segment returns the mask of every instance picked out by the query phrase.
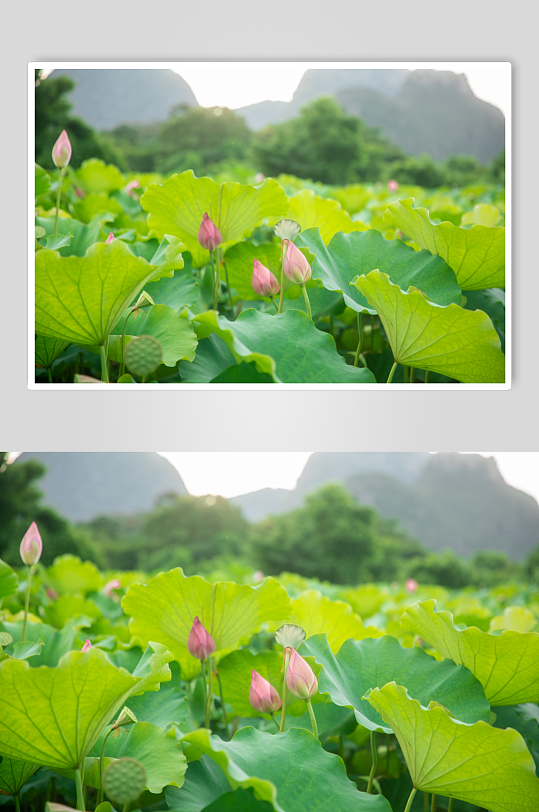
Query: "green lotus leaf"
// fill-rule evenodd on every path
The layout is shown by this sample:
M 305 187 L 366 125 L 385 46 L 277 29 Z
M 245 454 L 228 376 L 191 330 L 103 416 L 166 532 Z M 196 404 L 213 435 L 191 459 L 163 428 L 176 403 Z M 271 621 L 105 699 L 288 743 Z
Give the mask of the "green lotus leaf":
M 118 201 L 103 193 L 93 194 L 86 195 L 84 198 L 78 200 L 73 207 L 74 214 L 78 220 L 88 223 L 97 214 L 104 212 L 110 213 L 115 219 L 117 215 L 123 215 L 123 210 Z
M 0 559 L 0 606 L 2 599 L 16 593 L 19 581 L 17 574 L 15 572 L 7 563 Z
M 123 242 L 116 240 L 110 244 L 98 243 L 92 246 L 83 257 L 62 258 L 57 252 L 39 251 L 35 259 L 36 300 L 36 329 L 38 333 L 85 345 L 102 345 L 125 310 L 147 283 L 160 274 L 160 268 L 154 268 L 141 258 L 135 258 Z
M 80 632 L 91 625 L 91 619 L 86 617 L 74 617 L 69 619 L 61 630 L 56 629 L 44 623 L 28 622 L 26 638 L 28 642 L 37 643 L 43 643 L 40 653 L 32 658 L 29 664 L 34 668 L 41 666 L 55 667 L 61 658 L 74 648 L 81 649 L 85 637 Z M 15 645 L 21 641 L 23 622 L 15 623 L 3 620 L 0 624 L 0 630 L 10 633 L 14 641 L 13 647 L 6 647 L 7 654 L 11 654 Z
M 161 684 L 159 691 L 155 692 L 148 691 L 139 696 L 130 697 L 128 704 L 139 722 L 150 722 L 160 728 L 164 728 L 171 724 L 179 725 L 186 721 L 188 713 L 188 697 L 180 686 L 180 668 L 176 662 L 170 662 L 170 668 L 172 677 L 170 681 Z
M 110 663 L 104 652 L 94 647 L 83 653 L 73 651 L 63 656 L 56 668 L 45 667 L 31 668 L 27 662 L 9 658 L 0 663 L 0 755 L 42 765 L 54 769 L 77 769 L 105 727 L 131 695 L 148 690 L 157 690 L 160 682 L 171 678 L 167 663 L 173 658 L 164 647 L 153 644 L 154 653 L 151 658 L 148 671 L 145 675 L 134 676 Z
M 361 641 L 365 638 L 379 638 L 384 633 L 373 627 L 365 627 L 360 617 L 353 612 L 349 604 L 339 600 L 332 600 L 315 590 L 308 590 L 292 601 L 292 615 L 290 622 L 299 626 L 305 630 L 307 638 L 316 635 L 325 634 L 329 645 L 333 652 L 337 652 L 343 643 L 350 638 Z
M 340 232 L 348 233 L 365 231 L 368 227 L 358 221 L 353 221 L 347 211 L 343 209 L 338 201 L 328 198 L 323 198 L 317 195 L 312 190 L 304 189 L 290 198 L 290 212 L 288 217 L 299 223 L 303 233 L 308 229 L 318 228 L 323 242 L 328 243 L 334 235 Z M 299 238 L 293 241 L 300 246 Z
M 96 619 L 100 617 L 101 613 L 99 609 L 93 601 L 72 595 L 60 595 L 58 599 L 50 602 L 46 607 L 41 607 L 41 612 L 42 616 L 47 623 L 59 629 L 63 628 L 66 623 L 74 616 L 84 616 L 92 619 Z
M 188 267 L 181 270 L 177 270 L 172 278 L 165 277 L 153 282 L 148 283 L 145 287 L 146 292 L 150 295 L 156 304 L 166 305 L 176 310 L 179 310 L 185 307 L 192 307 L 197 303 L 199 296 L 198 281 L 191 274 L 191 264 L 189 259 Z
M 198 333 L 200 339 L 215 332 L 228 346 L 237 362 L 254 361 L 259 372 L 270 374 L 276 383 L 375 383 L 374 375 L 367 369 L 362 369 L 348 365 L 338 353 L 332 336 L 318 331 L 307 315 L 298 310 L 290 310 L 279 315 L 262 314 L 252 308 L 242 312 L 234 323 L 209 310 L 195 317 L 194 322 L 204 329 Z
M 536 773 L 539 769 L 539 720 L 537 716 L 539 712 L 537 705 L 527 703 L 518 705 L 501 707 L 496 708 L 496 718 L 493 723 L 496 728 L 502 729 L 511 728 L 521 734 L 527 745 L 536 765 Z
M 46 644 L 40 639 L 34 642 L 30 641 L 20 642 L 15 643 L 10 647 L 11 649 L 9 656 L 21 660 L 26 660 L 32 657 L 40 655 L 42 647 Z
M 0 792 L 4 792 L 10 795 L 17 795 L 34 773 L 39 769 L 39 765 L 17 760 L 6 758 L 0 759 Z
M 409 697 L 404 687 L 392 682 L 381 688 L 373 688 L 365 697 L 394 731 L 401 747 L 415 788 L 438 795 L 459 799 L 494 812 L 533 812 L 539 807 L 539 780 L 536 775 L 534 762 L 520 734 L 512 729 L 499 730 L 482 721 L 469 725 L 453 718 L 444 707 L 433 702 L 427 710 L 418 701 Z
M 83 561 L 77 556 L 66 554 L 55 558 L 53 564 L 47 568 L 44 574 L 44 580 L 46 584 L 60 594 L 74 594 L 98 591 L 105 583 L 101 574 L 95 565 L 89 561 Z
M 184 263 L 182 252 L 185 251 L 185 246 L 177 237 L 165 234 L 158 248 L 155 253 L 149 261 L 149 264 L 153 266 L 159 266 L 162 272 L 174 271 L 183 269 Z
M 500 340 L 490 319 L 484 312 L 466 310 L 454 304 L 442 307 L 427 300 L 421 291 L 411 288 L 407 293 L 391 282 L 387 275 L 374 270 L 367 275 L 356 277 L 352 283 L 362 292 L 379 315 L 385 329 L 395 360 L 403 365 L 421 369 L 428 369 L 465 383 L 504 383 L 505 360 L 500 348 Z
M 173 787 L 167 787 L 166 792 L 167 808 L 173 812 L 202 812 L 208 810 L 215 812 L 261 812 L 271 812 L 274 808 L 272 804 L 254 798 L 252 789 L 246 790 L 239 788 L 234 792 L 230 792 L 230 784 L 220 767 L 206 755 L 197 761 L 190 762 L 183 787 L 179 790 Z
M 130 616 L 129 627 L 133 636 L 140 639 L 145 644 L 150 640 L 155 640 L 167 646 L 181 666 L 183 679 L 191 679 L 200 672 L 200 662 L 188 653 L 187 640 L 196 616 L 215 640 L 217 654 L 236 647 L 242 641 L 246 641 L 267 622 L 275 621 L 284 622 L 289 618 L 291 609 L 288 595 L 282 586 L 273 578 L 267 578 L 257 587 L 224 582 L 211 583 L 198 576 L 186 577 L 180 567 L 165 573 L 161 573 L 146 584 L 133 584 L 122 599 L 122 605 L 126 614 Z
M 184 736 L 183 742 L 190 743 L 217 763 L 226 776 L 233 789 L 252 787 L 256 798 L 271 803 L 277 812 L 302 812 L 306 809 L 335 810 L 342 812 L 392 812 L 387 800 L 382 795 L 374 796 L 358 791 L 355 784 L 348 779 L 343 762 L 338 756 L 325 751 L 310 732 L 296 728 L 275 735 L 260 732 L 250 726 L 240 730 L 228 743 L 202 729 Z M 173 794 L 175 800 L 181 803 L 182 789 Z M 301 774 L 301 792 L 294 777 Z
M 51 183 L 51 179 L 49 174 L 39 165 L 35 164 L 35 197 L 45 194 L 50 190 Z
M 449 222 L 435 223 L 430 220 L 428 210 L 424 208 L 413 208 L 414 198 L 397 201 L 389 206 L 384 216 L 384 221 L 398 228 L 413 239 L 420 247 L 442 257 L 454 271 L 458 282 L 462 290 L 476 290 L 495 287 L 505 287 L 505 228 L 497 226 L 492 228 L 482 225 L 474 225 L 470 228 L 462 228 Z
M 57 250 L 70 245 L 74 235 L 69 232 L 66 234 L 62 234 L 52 235 L 40 240 L 39 243 L 42 247 L 48 250 Z
M 133 758 L 142 763 L 146 771 L 147 782 L 146 787 L 151 793 L 160 793 L 165 786 L 172 785 L 181 788 L 187 765 L 180 743 L 175 737 L 165 735 L 164 730 L 153 724 L 139 721 L 131 727 L 120 729 L 117 735 L 113 734 L 108 737 L 105 746 L 105 768 L 115 759 L 127 757 Z M 93 746 L 89 755 L 85 760 L 85 769 L 84 773 L 85 783 L 96 788 L 100 787 L 100 774 L 99 763 L 102 741 L 105 730 Z M 130 699 L 129 704 L 130 709 L 132 704 Z
M 533 612 L 525 607 L 517 606 L 509 606 L 504 609 L 503 614 L 491 618 L 489 628 L 489 632 L 500 630 L 512 630 L 521 633 L 526 633 L 536 630 L 538 622 Z
M 444 305 L 461 302 L 462 295 L 453 271 L 441 257 L 431 255 L 427 250 L 415 251 L 400 240 L 387 240 L 375 229 L 349 234 L 337 233 L 326 247 L 317 229 L 310 229 L 298 236 L 296 244 L 307 248 L 315 258 L 312 263 L 313 278 L 321 280 L 325 288 L 334 291 L 341 291 L 348 306 L 357 311 L 376 312 L 361 291 L 350 284 L 357 275 L 367 274 L 375 269 L 388 275 L 392 282 L 405 291 L 411 285 L 421 289 L 433 303 Z
M 39 367 L 50 368 L 54 362 L 65 349 L 69 346 L 69 342 L 60 339 L 37 335 L 35 337 L 35 365 Z
M 480 720 L 489 721 L 490 709 L 480 683 L 466 667 L 456 665 L 450 660 L 437 661 L 419 648 L 405 649 L 392 637 L 387 635 L 379 639 L 349 640 L 342 645 L 337 655 L 332 652 L 325 635 L 320 634 L 307 639 L 299 649 L 301 654 L 312 656 L 322 667 L 319 677 L 319 693 L 327 693 L 334 704 L 353 708 L 358 723 L 371 730 L 381 729 L 388 733 L 392 732 L 390 727 L 383 724 L 382 717 L 364 699 L 364 694 L 370 689 L 396 680 L 406 685 L 411 695 L 426 704 L 432 700 L 439 702 L 449 709 L 457 718 L 470 723 Z
M 125 179 L 116 166 L 109 164 L 105 164 L 102 160 L 93 158 L 88 160 L 83 161 L 81 166 L 76 172 L 77 183 L 87 194 L 98 194 L 103 192 L 107 193 L 112 191 L 121 189 L 126 183 Z
M 83 223 L 69 217 L 59 217 L 57 229 L 59 235 L 73 235 L 73 239 L 66 245 L 58 250 L 61 257 L 73 256 L 84 257 L 88 249 L 96 242 L 104 242 L 108 233 L 104 225 L 113 220 L 113 215 L 107 212 L 97 213 L 88 224 Z M 36 224 L 45 230 L 47 238 L 53 236 L 55 217 L 36 217 Z
M 220 184 L 207 177 L 196 178 L 192 170 L 173 176 L 160 185 L 151 184 L 141 198 L 141 205 L 148 214 L 148 225 L 162 238 L 166 233 L 179 237 L 191 253 L 194 267 L 201 267 L 209 262 L 209 253 L 198 243 L 198 233 L 205 212 L 221 231 L 224 249 L 248 235 L 268 217 L 283 217 L 288 213 L 289 203 L 284 191 L 274 179 L 267 179 L 258 187 L 229 182 Z
M 466 666 L 482 684 L 488 701 L 493 706 L 502 706 L 530 702 L 539 702 L 539 634 L 534 632 L 523 634 L 510 630 L 494 635 L 484 632 L 473 626 L 463 630 L 458 629 L 454 624 L 452 614 L 446 611 L 435 611 L 435 599 L 411 605 L 401 617 L 401 626 L 417 634 L 434 646 L 441 655 Z
M 496 207 L 489 204 L 476 204 L 472 210 L 463 214 L 460 222 L 460 226 L 477 224 L 489 227 L 497 226 L 502 219 L 502 216 L 500 212 Z

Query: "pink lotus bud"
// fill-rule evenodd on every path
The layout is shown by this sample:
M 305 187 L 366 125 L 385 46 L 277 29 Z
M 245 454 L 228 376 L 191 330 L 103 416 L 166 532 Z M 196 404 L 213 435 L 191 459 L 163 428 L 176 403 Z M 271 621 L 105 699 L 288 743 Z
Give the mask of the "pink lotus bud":
M 264 579 L 264 574 L 260 569 L 253 574 L 253 580 L 256 584 Z
M 47 597 L 52 600 L 56 600 L 60 597 L 59 596 L 57 592 L 51 588 L 47 588 L 46 593 Z
M 399 187 L 399 186 L 398 182 L 392 179 L 388 181 L 388 190 L 392 192 L 396 191 Z
M 36 565 L 41 556 L 43 547 L 41 537 L 36 523 L 33 521 L 24 536 L 20 546 L 20 554 L 23 562 L 28 565 Z
M 252 285 L 254 292 L 261 296 L 274 296 L 280 291 L 280 285 L 277 279 L 272 272 L 255 258 L 252 279 Z
M 79 187 L 74 187 L 74 191 L 76 196 L 80 198 L 84 198 L 86 195 L 86 193 Z
M 293 649 L 291 653 L 287 675 L 287 686 L 291 693 L 297 697 L 305 700 L 310 698 L 315 695 L 318 689 L 318 683 L 313 671 L 306 661 Z
M 258 172 L 255 176 L 255 182 L 257 183 L 261 183 L 265 178 L 265 177 L 264 173 L 260 172 Z
M 418 583 L 413 579 L 410 578 L 406 580 L 405 587 L 407 592 L 410 593 L 414 593 L 418 588 Z
M 105 242 L 105 244 L 108 244 L 115 240 L 114 234 L 111 232 L 110 232 Z
M 214 653 L 215 649 L 215 643 L 212 637 L 207 631 L 200 621 L 198 617 L 195 617 L 192 628 L 189 634 L 187 645 L 190 654 L 199 660 L 204 661 Z
M 267 680 L 254 670 L 252 670 L 252 674 L 249 698 L 251 704 L 254 710 L 263 713 L 272 713 L 279 709 L 281 702 L 277 691 Z
M 207 213 L 205 213 L 198 234 L 198 240 L 202 247 L 209 251 L 212 251 L 222 243 L 222 234 L 209 217 Z
M 81 653 L 85 653 L 86 652 L 91 648 L 92 648 L 92 644 L 90 640 L 88 639 L 87 638 L 81 650 Z
M 114 596 L 114 590 L 118 590 L 122 588 L 121 583 L 118 579 L 113 579 L 104 586 L 103 590 L 106 596 L 110 598 Z
M 52 153 L 53 162 L 57 168 L 64 168 L 69 164 L 72 153 L 71 145 L 67 133 L 63 129 L 53 148 Z
M 139 180 L 136 180 L 136 179 L 131 181 L 127 184 L 125 188 L 125 192 L 133 198 L 138 199 L 136 194 L 134 194 L 132 190 L 140 188 L 140 184 Z
M 306 258 L 300 250 L 289 240 L 284 263 L 284 270 L 287 277 L 292 283 L 303 285 L 311 279 L 311 268 Z

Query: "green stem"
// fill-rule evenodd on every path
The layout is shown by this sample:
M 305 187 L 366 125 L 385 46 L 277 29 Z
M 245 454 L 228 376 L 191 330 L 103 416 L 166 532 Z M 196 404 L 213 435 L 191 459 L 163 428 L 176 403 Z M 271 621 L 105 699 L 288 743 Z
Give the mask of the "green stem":
M 24 617 L 22 635 L 22 642 L 26 642 L 27 619 L 29 608 L 31 586 L 32 568 L 31 566 L 27 566 L 27 584 L 25 602 Z
M 399 364 L 395 361 L 392 367 L 387 380 L 387 384 L 391 383 L 395 371 L 398 365 Z
M 310 303 L 306 288 L 304 284 L 301 286 L 306 306 L 309 319 L 312 319 L 312 315 Z
M 371 731 L 370 736 L 370 740 L 372 760 L 372 765 L 371 770 L 369 775 L 368 784 L 366 792 L 370 794 L 372 790 L 373 781 L 377 766 L 377 757 L 376 740 L 376 736 L 375 731 Z
M 53 383 L 51 368 L 52 367 L 47 367 L 48 379 L 49 383 Z
M 358 343 L 355 356 L 354 365 L 355 367 L 359 366 L 359 358 L 363 341 L 362 315 L 359 311 L 357 315 L 358 339 Z
M 425 792 L 423 793 L 424 797 L 424 812 L 429 812 L 429 793 Z
M 278 314 L 278 307 L 275 302 L 273 296 L 271 296 L 269 297 L 274 307 Z
M 84 810 L 84 800 L 82 782 L 80 767 L 78 767 L 75 771 L 76 794 L 77 798 L 77 810 Z
M 15 800 L 15 804 L 16 812 L 20 812 L 20 806 L 19 795 L 18 793 L 14 795 Z
M 213 309 L 216 310 L 218 309 L 218 296 L 220 279 L 219 262 L 219 250 L 218 248 L 214 251 L 216 252 L 210 252 L 213 278 Z M 215 263 L 215 257 L 218 261 Z M 214 253 L 217 255 L 214 257 Z
M 226 733 L 229 740 L 230 740 L 230 734 L 228 724 L 228 722 L 225 705 L 223 698 L 222 686 L 219 672 L 217 669 L 216 675 L 217 673 L 217 678 L 219 689 L 219 694 L 224 721 Z
M 207 718 L 207 697 L 206 676 L 206 672 L 204 666 L 204 661 L 201 661 L 201 669 L 203 684 L 204 700 L 205 722 L 205 727 L 209 728 L 209 724 Z
M 122 377 L 125 371 L 125 344 L 126 326 L 128 319 L 132 314 L 136 308 L 132 308 L 127 315 L 124 321 L 123 329 L 122 333 L 121 350 L 121 359 L 120 372 L 118 377 Z
M 430 371 L 426 369 L 424 379 L 424 383 L 428 383 L 429 379 L 429 375 Z
M 104 799 L 103 781 L 104 765 L 104 756 L 105 746 L 107 739 L 114 729 L 115 728 L 111 726 L 110 730 L 107 732 L 103 738 L 101 750 L 100 755 L 100 768 L 99 766 L 100 774 L 100 787 L 98 791 L 98 797 L 96 805 L 99 805 Z
M 311 700 L 309 698 L 306 702 L 309 712 L 314 737 L 318 739 L 318 729 L 314 712 L 312 706 Z
M 276 718 L 275 717 L 274 712 L 271 712 L 270 715 L 278 730 L 279 730 L 279 723 L 278 723 Z
M 229 299 L 232 315 L 234 318 L 234 310 L 231 292 L 231 290 L 228 277 L 228 272 L 226 264 L 227 263 L 223 261 L 223 265 L 225 270 L 225 276 Z
M 450 797 L 449 802 L 447 812 L 453 812 L 453 803 L 454 799 Z
M 432 794 L 431 801 L 431 812 L 436 812 L 436 795 L 434 794 Z
M 108 383 L 109 381 L 107 359 L 107 355 L 106 350 L 104 345 L 100 345 L 101 369 L 101 374 L 102 372 L 101 380 Z
M 404 812 L 410 812 L 412 805 L 413 800 L 417 791 L 418 790 L 414 787 L 411 792 L 406 805 Z
M 55 219 L 53 235 L 57 235 L 57 229 L 59 212 L 61 195 L 62 184 L 63 168 L 59 168 L 59 176 L 57 197 Z
M 414 381 L 414 368 L 412 367 L 410 367 L 409 383 L 412 384 Z
M 386 749 L 386 776 L 389 776 L 390 762 L 390 735 L 386 733 L 385 735 Z
M 212 684 L 213 680 L 212 676 L 211 655 L 208 659 L 208 686 L 207 703 L 205 717 L 205 726 L 208 730 L 210 727 L 211 706 L 212 700 Z
M 280 291 L 279 305 L 278 310 L 279 315 L 282 311 L 283 306 L 284 290 L 284 284 L 285 276 L 284 269 L 286 253 L 288 246 L 288 240 L 283 240 L 281 244 L 282 262 L 281 270 Z
M 282 707 L 281 706 L 280 732 L 284 732 L 284 727 L 286 715 L 287 684 L 287 673 L 289 665 L 290 655 L 287 651 L 285 657 L 283 688 Z
M 123 812 L 128 812 L 130 804 L 130 802 L 126 802 L 123 807 Z
M 407 366 L 403 366 L 403 382 L 406 383 L 408 382 L 408 368 Z

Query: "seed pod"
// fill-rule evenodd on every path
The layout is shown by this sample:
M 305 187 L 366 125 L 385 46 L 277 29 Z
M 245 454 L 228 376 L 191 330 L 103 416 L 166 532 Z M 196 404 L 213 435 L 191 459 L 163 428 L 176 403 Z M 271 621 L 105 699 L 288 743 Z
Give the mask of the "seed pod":
M 107 796 L 114 801 L 119 804 L 125 805 L 134 801 L 141 795 L 145 788 L 146 784 L 146 771 L 142 763 L 133 758 L 120 758 L 109 765 L 105 771 L 103 777 L 103 788 Z

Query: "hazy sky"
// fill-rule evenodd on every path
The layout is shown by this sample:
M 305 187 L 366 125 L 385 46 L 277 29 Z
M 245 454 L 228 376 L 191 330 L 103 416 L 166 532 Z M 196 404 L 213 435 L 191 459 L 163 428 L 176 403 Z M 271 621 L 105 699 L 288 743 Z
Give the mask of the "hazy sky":
M 290 101 L 304 72 L 311 68 L 327 68 L 331 65 L 338 68 L 357 67 L 358 63 L 274 62 L 234 63 L 200 63 L 188 62 L 169 65 L 188 82 L 201 106 L 225 106 L 234 109 L 266 100 Z M 384 67 L 403 67 L 414 69 L 427 67 L 442 70 L 452 70 L 457 73 L 465 73 L 472 89 L 476 96 L 497 106 L 505 113 L 509 108 L 509 83 L 506 70 L 495 63 L 437 63 L 385 63 Z M 365 63 L 366 67 L 376 67 L 376 63 Z
M 230 497 L 267 487 L 293 489 L 311 452 L 160 452 L 177 468 L 189 492 L 194 495 L 212 494 Z M 539 452 L 475 452 L 487 456 L 494 456 L 506 482 L 526 492 L 539 501 Z

